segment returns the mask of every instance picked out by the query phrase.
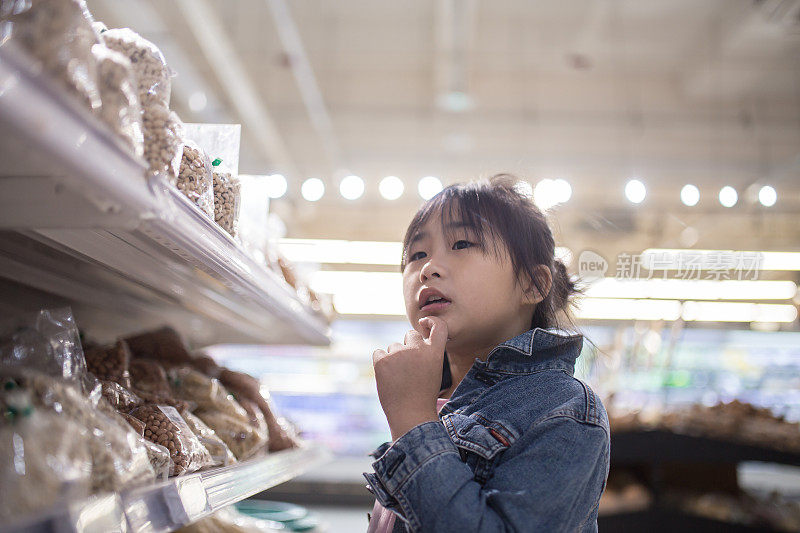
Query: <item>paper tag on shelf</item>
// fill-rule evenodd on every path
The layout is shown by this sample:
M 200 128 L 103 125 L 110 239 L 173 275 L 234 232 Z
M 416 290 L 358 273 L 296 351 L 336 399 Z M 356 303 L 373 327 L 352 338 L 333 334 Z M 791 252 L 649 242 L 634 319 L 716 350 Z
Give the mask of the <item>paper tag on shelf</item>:
M 210 511 L 207 500 L 206 493 L 201 480 L 198 476 L 190 476 L 182 479 L 180 477 L 175 479 L 175 484 L 164 491 L 164 498 L 171 517 L 174 523 L 180 525 L 187 524 L 198 519 L 205 514 Z

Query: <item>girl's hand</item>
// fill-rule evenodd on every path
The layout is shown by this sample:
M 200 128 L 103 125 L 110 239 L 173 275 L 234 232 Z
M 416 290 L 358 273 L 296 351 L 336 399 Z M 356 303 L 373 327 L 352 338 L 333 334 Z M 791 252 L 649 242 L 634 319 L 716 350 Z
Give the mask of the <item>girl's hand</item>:
M 426 335 L 424 336 L 415 330 L 407 331 L 403 344 L 395 343 L 389 346 L 387 350 L 378 349 L 373 354 L 373 363 L 379 398 L 391 430 L 393 441 L 417 425 L 429 421 L 437 421 L 436 399 L 440 390 L 445 346 L 448 336 L 446 323 L 438 317 L 426 317 L 420 319 L 419 323 Z

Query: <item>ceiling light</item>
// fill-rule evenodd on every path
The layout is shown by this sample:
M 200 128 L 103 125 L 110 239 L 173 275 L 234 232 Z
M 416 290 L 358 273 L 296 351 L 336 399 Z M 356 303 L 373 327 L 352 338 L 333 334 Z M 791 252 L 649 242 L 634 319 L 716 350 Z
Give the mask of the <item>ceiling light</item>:
M 287 192 L 288 186 L 286 178 L 280 174 L 274 174 L 267 177 L 267 194 L 269 198 L 275 199 L 280 198 Z
M 323 197 L 325 190 L 324 182 L 318 178 L 310 178 L 305 180 L 301 187 L 301 194 L 306 201 L 315 202 Z
M 659 271 L 664 270 L 677 270 L 682 264 L 685 269 L 688 260 L 692 260 L 703 270 L 722 263 L 726 266 L 735 267 L 738 261 L 757 263 L 752 265 L 755 270 L 762 271 L 800 271 L 800 252 L 746 251 L 685 249 L 646 249 L 641 254 L 641 263 L 646 269 L 652 262 L 657 261 Z M 706 258 L 712 260 L 713 265 L 706 264 Z
M 383 178 L 379 184 L 379 192 L 384 199 L 391 200 L 395 200 L 402 196 L 404 189 L 404 184 L 397 176 L 388 176 Z
M 701 280 L 661 279 L 639 280 L 621 279 L 608 277 L 595 281 L 587 288 L 586 297 L 597 298 L 626 298 L 649 299 L 680 300 L 785 300 L 793 298 L 797 292 L 796 282 L 785 280 Z
M 558 203 L 558 197 L 557 192 L 555 189 L 553 180 L 549 179 L 544 179 L 539 181 L 534 188 L 533 195 L 534 203 L 540 210 L 544 211 L 549 209 Z
M 759 191 L 758 195 L 759 201 L 763 206 L 768 207 L 775 205 L 777 198 L 777 192 L 773 187 L 769 186 L 763 186 Z
M 443 189 L 442 183 L 439 178 L 432 176 L 426 176 L 421 179 L 418 184 L 418 191 L 421 197 L 425 200 L 429 200 Z
M 569 183 L 565 180 L 560 178 L 555 180 L 552 185 L 553 187 L 555 197 L 558 203 L 562 204 L 567 202 L 571 197 L 572 189 Z
M 687 206 L 695 206 L 699 202 L 700 194 L 699 190 L 696 186 L 691 184 L 686 184 L 681 190 L 680 195 L 682 203 Z
M 351 175 L 342 179 L 339 189 L 343 198 L 350 200 L 355 200 L 359 198 L 363 195 L 365 187 L 364 181 L 359 176 Z
M 681 312 L 681 302 L 673 300 L 650 300 L 581 298 L 578 302 L 575 311 L 576 318 L 583 319 L 608 320 L 662 320 L 673 321 L 679 319 Z
M 641 203 L 646 198 L 646 188 L 644 184 L 637 179 L 632 179 L 626 183 L 625 190 L 625 197 L 631 202 L 635 204 Z
M 681 317 L 687 321 L 734 322 L 779 322 L 788 323 L 797 320 L 797 310 L 793 305 L 777 304 L 736 303 L 730 302 L 703 302 L 689 301 L 684 303 Z
M 338 313 L 343 314 L 376 315 L 394 315 L 401 316 L 405 315 L 401 274 L 388 272 L 319 271 L 312 274 L 310 278 L 310 286 L 315 292 L 331 294 L 333 298 L 333 303 Z
M 738 199 L 738 195 L 736 191 L 733 187 L 729 186 L 725 186 L 720 190 L 719 194 L 719 198 L 720 204 L 726 207 L 732 207 L 737 203 Z

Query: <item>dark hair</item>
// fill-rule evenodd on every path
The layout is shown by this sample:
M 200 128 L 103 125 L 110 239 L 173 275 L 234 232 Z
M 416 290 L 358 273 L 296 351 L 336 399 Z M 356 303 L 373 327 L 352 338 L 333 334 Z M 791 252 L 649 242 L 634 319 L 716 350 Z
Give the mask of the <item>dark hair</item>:
M 515 189 L 516 178 L 507 174 L 500 174 L 486 180 L 448 186 L 422 206 L 411 221 L 404 237 L 401 272 L 405 269 L 410 241 L 432 216 L 439 215 L 445 234 L 453 233 L 447 222 L 456 221 L 473 233 L 484 253 L 488 253 L 487 244 L 494 243 L 493 252 L 499 257 L 505 250 L 509 254 L 517 281 L 526 285 L 531 282 L 542 295 L 545 288 L 538 272 L 540 264 L 549 269 L 552 276 L 552 285 L 544 300 L 537 304 L 531 322 L 531 328 L 563 327 L 561 316 L 572 326 L 568 308 L 575 296 L 585 291 L 578 286 L 579 280 L 569 275 L 563 262 L 554 256 L 555 244 L 552 232 L 543 213 L 536 207 L 530 198 Z

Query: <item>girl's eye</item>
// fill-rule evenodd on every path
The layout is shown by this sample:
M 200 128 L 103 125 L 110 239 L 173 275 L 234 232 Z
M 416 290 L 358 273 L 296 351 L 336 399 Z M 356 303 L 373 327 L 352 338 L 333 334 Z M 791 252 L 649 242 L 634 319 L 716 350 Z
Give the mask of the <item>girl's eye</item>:
M 410 256 L 409 261 L 414 261 L 425 257 L 425 252 L 419 251 Z
M 473 246 L 473 243 L 470 242 L 465 240 L 459 240 L 454 243 L 453 248 L 454 249 L 464 249 Z

